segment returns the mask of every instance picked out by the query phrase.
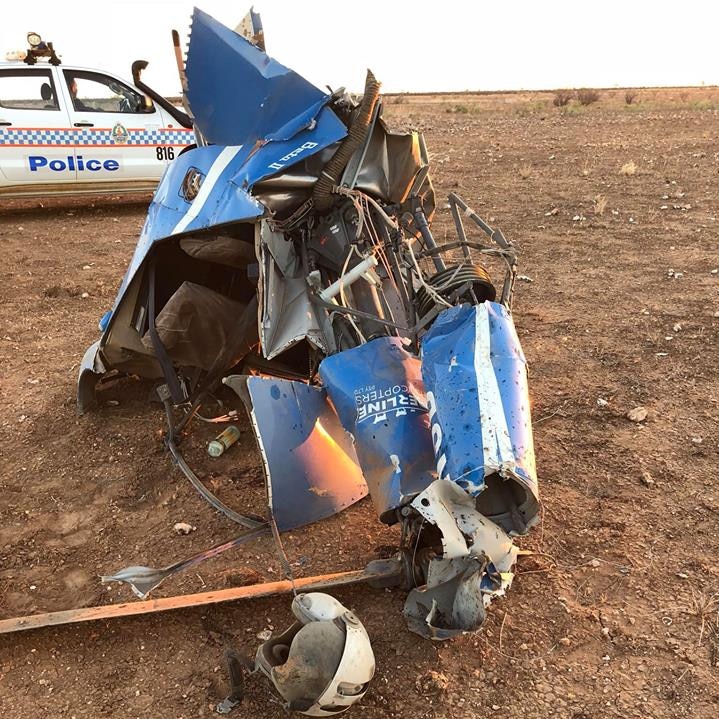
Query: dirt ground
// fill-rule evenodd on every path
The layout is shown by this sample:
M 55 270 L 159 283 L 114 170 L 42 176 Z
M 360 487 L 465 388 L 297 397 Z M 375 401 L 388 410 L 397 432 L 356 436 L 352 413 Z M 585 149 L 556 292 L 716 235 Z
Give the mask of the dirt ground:
M 454 189 L 522 250 L 514 313 L 528 361 L 543 512 L 542 524 L 519 543 L 536 554 L 521 557 L 514 585 L 478 634 L 435 645 L 408 632 L 402 617 L 403 592 L 355 587 L 334 592 L 364 620 L 376 651 L 377 675 L 354 717 L 653 717 L 716 717 L 719 700 L 719 480 L 719 383 L 717 370 L 719 317 L 719 119 L 716 89 L 640 91 L 637 104 L 624 105 L 624 91 L 605 92 L 594 106 L 553 108 L 550 94 L 389 98 L 386 110 L 392 124 L 422 129 L 430 149 L 439 204 L 434 232 L 450 232 L 450 218 L 441 198 Z M 1 202 L 0 210 L 0 618 L 131 599 L 128 588 L 102 585 L 97 577 L 129 564 L 161 566 L 234 535 L 235 528 L 200 499 L 162 451 L 162 412 L 147 401 L 152 387 L 136 381 L 108 391 L 98 412 L 77 418 L 74 405 L 75 379 L 83 351 L 98 337 L 97 320 L 110 306 L 142 225 L 148 197 Z M 128 717 L 185 718 L 211 716 L 226 687 L 222 656 L 229 646 L 254 655 L 262 630 L 285 627 L 291 620 L 288 596 L 0 636 L 0 707 L 4 719 Z M 362 567 L 381 546 L 397 542 L 396 531 L 379 526 L 368 500 L 337 517 L 286 537 L 286 549 L 297 576 Z M 185 445 L 189 461 L 227 503 L 261 512 L 264 497 L 260 463 L 249 432 L 220 460 L 208 459 L 204 447 L 214 429 L 198 423 Z M 205 563 L 187 575 L 167 582 L 153 597 L 281 577 L 281 567 L 269 541 L 264 540 Z M 251 682 L 237 717 L 285 716 L 260 682 Z M 171 529 L 176 521 L 190 522 L 197 530 L 180 538 Z M 647 419 L 636 423 L 625 416 L 638 406 L 647 409 Z

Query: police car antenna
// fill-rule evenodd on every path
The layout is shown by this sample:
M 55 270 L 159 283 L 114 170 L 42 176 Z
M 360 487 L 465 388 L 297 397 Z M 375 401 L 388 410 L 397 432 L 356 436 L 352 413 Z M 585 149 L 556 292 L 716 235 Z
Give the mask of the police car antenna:
M 49 58 L 50 65 L 59 66 L 61 62 L 54 49 L 52 42 L 45 42 L 38 33 L 32 32 L 27 33 L 27 40 L 29 47 L 24 58 L 24 62 L 29 65 L 33 65 L 37 63 L 37 58 Z

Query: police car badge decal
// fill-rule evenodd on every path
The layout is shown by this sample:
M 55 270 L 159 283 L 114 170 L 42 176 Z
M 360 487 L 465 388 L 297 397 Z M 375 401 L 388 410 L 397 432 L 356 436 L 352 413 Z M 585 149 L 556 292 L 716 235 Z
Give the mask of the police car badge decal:
M 126 128 L 122 124 L 118 122 L 113 126 L 111 133 L 111 137 L 114 142 L 120 144 L 124 144 L 128 141 L 129 134 Z

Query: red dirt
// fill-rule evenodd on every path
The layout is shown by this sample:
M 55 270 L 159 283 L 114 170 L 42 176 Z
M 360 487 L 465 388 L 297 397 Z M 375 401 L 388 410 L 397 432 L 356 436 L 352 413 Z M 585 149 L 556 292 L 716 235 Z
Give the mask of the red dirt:
M 639 91 L 640 105 L 624 108 L 622 90 L 585 109 L 560 112 L 547 94 L 394 100 L 387 108 L 391 122 L 424 130 L 433 160 L 433 176 L 440 203 L 433 229 L 441 236 L 451 225 L 441 199 L 454 189 L 519 246 L 521 266 L 513 312 L 530 366 L 537 457 L 544 508 L 542 525 L 519 544 L 536 554 L 521 557 L 514 585 L 478 634 L 435 645 L 408 632 L 401 614 L 404 593 L 357 587 L 334 592 L 366 623 L 377 656 L 377 676 L 354 716 L 473 717 L 490 713 L 510 717 L 715 717 L 719 694 L 719 572 L 718 401 L 719 259 L 718 126 L 713 91 Z M 108 392 L 99 411 L 77 419 L 74 408 L 75 378 L 83 350 L 97 338 L 96 320 L 110 306 L 143 221 L 148 197 L 5 202 L 0 210 L 0 248 L 3 258 L 0 315 L 0 617 L 130 599 L 128 588 L 101 585 L 97 576 L 130 564 L 162 565 L 231 536 L 236 529 L 200 500 L 161 449 L 162 413 L 147 401 L 150 385 L 128 382 Z M 224 690 L 223 650 L 230 645 L 253 655 L 263 629 L 283 627 L 291 621 L 287 596 L 159 615 L 7 635 L 0 638 L 0 704 L 4 717 L 210 717 Z M 368 500 L 339 516 L 286 537 L 286 548 L 298 576 L 361 567 L 380 547 L 397 541 L 396 532 L 378 525 Z M 228 503 L 262 512 L 263 492 L 260 464 L 248 431 L 224 457 L 211 461 L 203 449 L 214 428 L 197 424 L 187 442 L 187 457 Z M 270 543 L 266 540 L 221 557 L 161 586 L 152 596 L 164 596 L 282 575 Z M 233 717 L 286 716 L 259 681 L 250 681 L 247 699 Z M 198 530 L 182 538 L 171 531 L 175 521 L 190 522 Z M 647 420 L 635 424 L 625 414 L 639 405 L 649 410 Z M 607 199 L 603 215 L 594 210 L 598 194 Z M 620 173 L 630 160 L 637 165 L 633 176 Z

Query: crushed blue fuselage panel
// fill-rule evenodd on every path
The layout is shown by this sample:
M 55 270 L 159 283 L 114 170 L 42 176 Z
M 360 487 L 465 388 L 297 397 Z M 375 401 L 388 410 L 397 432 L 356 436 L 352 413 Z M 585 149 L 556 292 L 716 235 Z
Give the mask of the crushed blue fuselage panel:
M 265 213 L 263 205 L 253 198 L 250 191 L 255 184 L 296 164 L 346 137 L 347 127 L 327 105 L 330 97 L 297 74 L 271 58 L 253 44 L 200 10 L 195 8 L 187 59 L 188 97 L 197 126 L 210 145 L 186 150 L 170 164 L 155 193 L 138 243 L 113 305 L 115 311 L 133 279 L 156 243 L 171 237 L 242 221 L 252 222 Z M 199 192 L 189 199 L 182 186 L 190 171 L 198 174 Z M 112 322 L 107 319 L 104 329 Z
M 262 457 L 265 470 L 269 506 L 279 531 L 287 531 L 334 515 L 366 496 L 367 488 L 351 439 L 343 430 L 324 389 L 289 380 L 239 375 L 233 375 L 224 379 L 224 383 L 233 389 L 243 401 L 249 414 Z
M 488 478 L 497 475 L 505 480 L 513 480 L 526 490 L 525 521 L 530 522 L 536 515 L 538 492 L 525 358 L 510 313 L 502 304 L 486 302 L 474 306 L 463 305 L 443 311 L 423 338 L 421 350 L 423 379 L 427 393 L 433 443 L 439 478 L 452 480 L 475 497 L 485 490 Z
M 187 96 L 196 125 L 209 143 L 226 145 L 289 140 L 302 130 L 312 128 L 320 110 L 329 101 L 329 96 L 296 73 L 270 57 L 263 51 L 198 8 L 194 10 L 186 64 Z
M 394 511 L 407 503 L 436 478 L 425 395 L 421 374 L 419 358 L 406 351 L 398 337 L 383 337 L 326 358 L 320 363 L 319 374 L 344 428 L 353 436 L 356 453 L 377 512 L 383 521 L 394 522 Z

